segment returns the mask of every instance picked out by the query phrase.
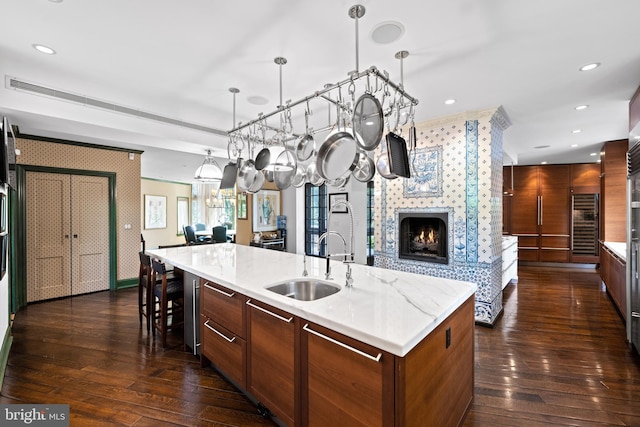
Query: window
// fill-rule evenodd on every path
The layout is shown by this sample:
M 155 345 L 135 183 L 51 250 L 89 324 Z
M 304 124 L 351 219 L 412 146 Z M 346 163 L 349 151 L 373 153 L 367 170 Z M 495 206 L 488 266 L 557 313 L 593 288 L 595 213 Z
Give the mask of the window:
M 367 265 L 373 265 L 374 249 L 374 182 L 370 180 L 367 184 L 367 252 Z
M 205 225 L 209 231 L 215 226 L 222 225 L 226 227 L 228 232 L 234 232 L 236 227 L 236 198 L 235 189 L 217 190 L 212 184 L 194 184 L 192 187 L 192 215 L 191 220 L 192 224 L 200 223 Z
M 318 245 L 318 240 L 321 234 L 325 232 L 327 228 L 327 218 L 328 214 L 327 199 L 327 191 L 326 184 L 318 187 L 307 183 L 305 186 L 305 251 L 306 255 L 323 256 L 325 255 L 326 242 L 319 249 Z

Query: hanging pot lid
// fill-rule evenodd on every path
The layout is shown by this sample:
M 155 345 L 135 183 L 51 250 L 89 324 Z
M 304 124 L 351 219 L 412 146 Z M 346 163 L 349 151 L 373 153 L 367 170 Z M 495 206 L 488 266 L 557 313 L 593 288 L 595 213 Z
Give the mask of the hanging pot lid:
M 384 118 L 381 105 L 377 98 L 369 93 L 364 93 L 357 101 L 354 108 L 352 116 L 352 125 L 356 142 L 363 150 L 374 150 L 379 144 L 383 135 L 384 127 Z

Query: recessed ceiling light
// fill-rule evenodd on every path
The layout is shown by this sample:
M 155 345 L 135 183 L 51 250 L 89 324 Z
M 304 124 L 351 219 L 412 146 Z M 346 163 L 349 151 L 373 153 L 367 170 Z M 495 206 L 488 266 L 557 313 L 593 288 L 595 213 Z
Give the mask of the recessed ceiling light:
M 388 21 L 377 24 L 373 29 L 371 33 L 371 37 L 374 42 L 381 44 L 386 44 L 391 43 L 399 39 L 403 35 L 405 30 L 403 25 L 401 23 L 394 21 Z
M 599 159 L 595 162 L 600 163 L 601 163 L 601 161 L 603 160 Z
M 541 164 L 543 165 L 547 164 L 547 161 L 542 161 Z
M 581 67 L 579 70 L 582 71 L 587 71 L 592 70 L 600 66 L 600 63 L 591 63 Z
M 45 54 L 53 55 L 57 52 L 55 50 L 47 46 L 39 44 L 33 44 L 32 47 L 38 51 Z
M 573 134 L 577 134 L 582 132 L 582 130 L 580 129 L 576 129 L 572 131 Z
M 449 105 L 451 105 L 455 103 L 457 101 L 454 99 L 448 99 L 444 101 L 444 104 Z
M 575 107 L 576 110 L 583 110 L 588 108 L 588 105 L 580 105 Z
M 268 99 L 260 96 L 251 96 L 247 98 L 247 100 L 248 102 L 255 105 L 264 105 L 268 103 L 269 102 Z
M 571 147 L 574 148 L 579 146 L 579 144 L 572 144 Z
M 590 156 L 595 156 L 599 153 L 592 152 L 594 153 L 590 153 Z

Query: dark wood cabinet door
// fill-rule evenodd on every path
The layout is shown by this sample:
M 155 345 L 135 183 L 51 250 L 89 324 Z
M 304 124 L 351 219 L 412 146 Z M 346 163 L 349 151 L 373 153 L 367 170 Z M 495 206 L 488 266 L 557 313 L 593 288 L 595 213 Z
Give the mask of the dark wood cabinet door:
M 570 214 L 571 210 L 570 187 L 570 169 L 568 165 L 549 165 L 539 169 L 540 187 L 541 201 L 540 205 L 541 217 L 541 234 L 554 235 L 570 235 Z
M 248 322 L 248 367 L 247 376 L 248 390 L 274 414 L 288 426 L 293 426 L 299 418 L 299 384 L 297 380 L 299 372 L 298 356 L 299 350 L 299 335 L 297 331 L 298 319 L 294 316 L 276 308 L 254 300 L 248 300 L 247 304 Z
M 569 262 L 570 258 L 571 236 L 571 196 L 570 192 L 571 178 L 570 165 L 549 165 L 539 168 L 539 180 L 541 197 L 539 206 L 540 214 L 540 249 L 539 260 L 543 262 Z
M 514 184 L 514 189 L 511 204 L 511 232 L 515 235 L 538 235 L 538 195 L 538 166 L 522 166 L 514 168 L 513 174 Z
M 302 332 L 302 381 L 304 417 L 302 425 L 315 426 L 338 426 L 349 425 L 386 426 L 394 424 L 394 401 L 393 397 L 394 377 L 394 356 L 371 346 L 320 326 L 312 324 L 304 324 Z

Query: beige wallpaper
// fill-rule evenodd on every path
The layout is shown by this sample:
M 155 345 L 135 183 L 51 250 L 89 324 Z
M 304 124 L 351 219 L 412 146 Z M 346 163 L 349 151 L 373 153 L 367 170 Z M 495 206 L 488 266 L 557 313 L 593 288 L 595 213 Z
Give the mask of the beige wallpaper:
M 187 184 L 142 178 L 141 182 L 140 205 L 140 222 L 147 249 L 157 248 L 160 245 L 169 245 L 186 243 L 183 235 L 178 235 L 177 212 L 177 201 L 178 197 L 185 197 L 189 199 L 189 216 L 191 213 L 191 185 Z M 166 221 L 167 227 L 160 229 L 144 229 L 144 196 L 147 195 L 166 196 L 167 200 L 167 212 Z
M 139 265 L 138 251 L 140 250 L 141 218 L 140 209 L 141 203 L 140 155 L 135 154 L 131 160 L 128 152 L 59 143 L 17 138 L 16 147 L 21 153 L 16 159 L 16 164 L 72 169 L 111 172 L 116 173 L 116 210 L 117 232 L 117 280 L 131 279 L 137 277 Z M 125 229 L 125 224 L 131 227 Z

